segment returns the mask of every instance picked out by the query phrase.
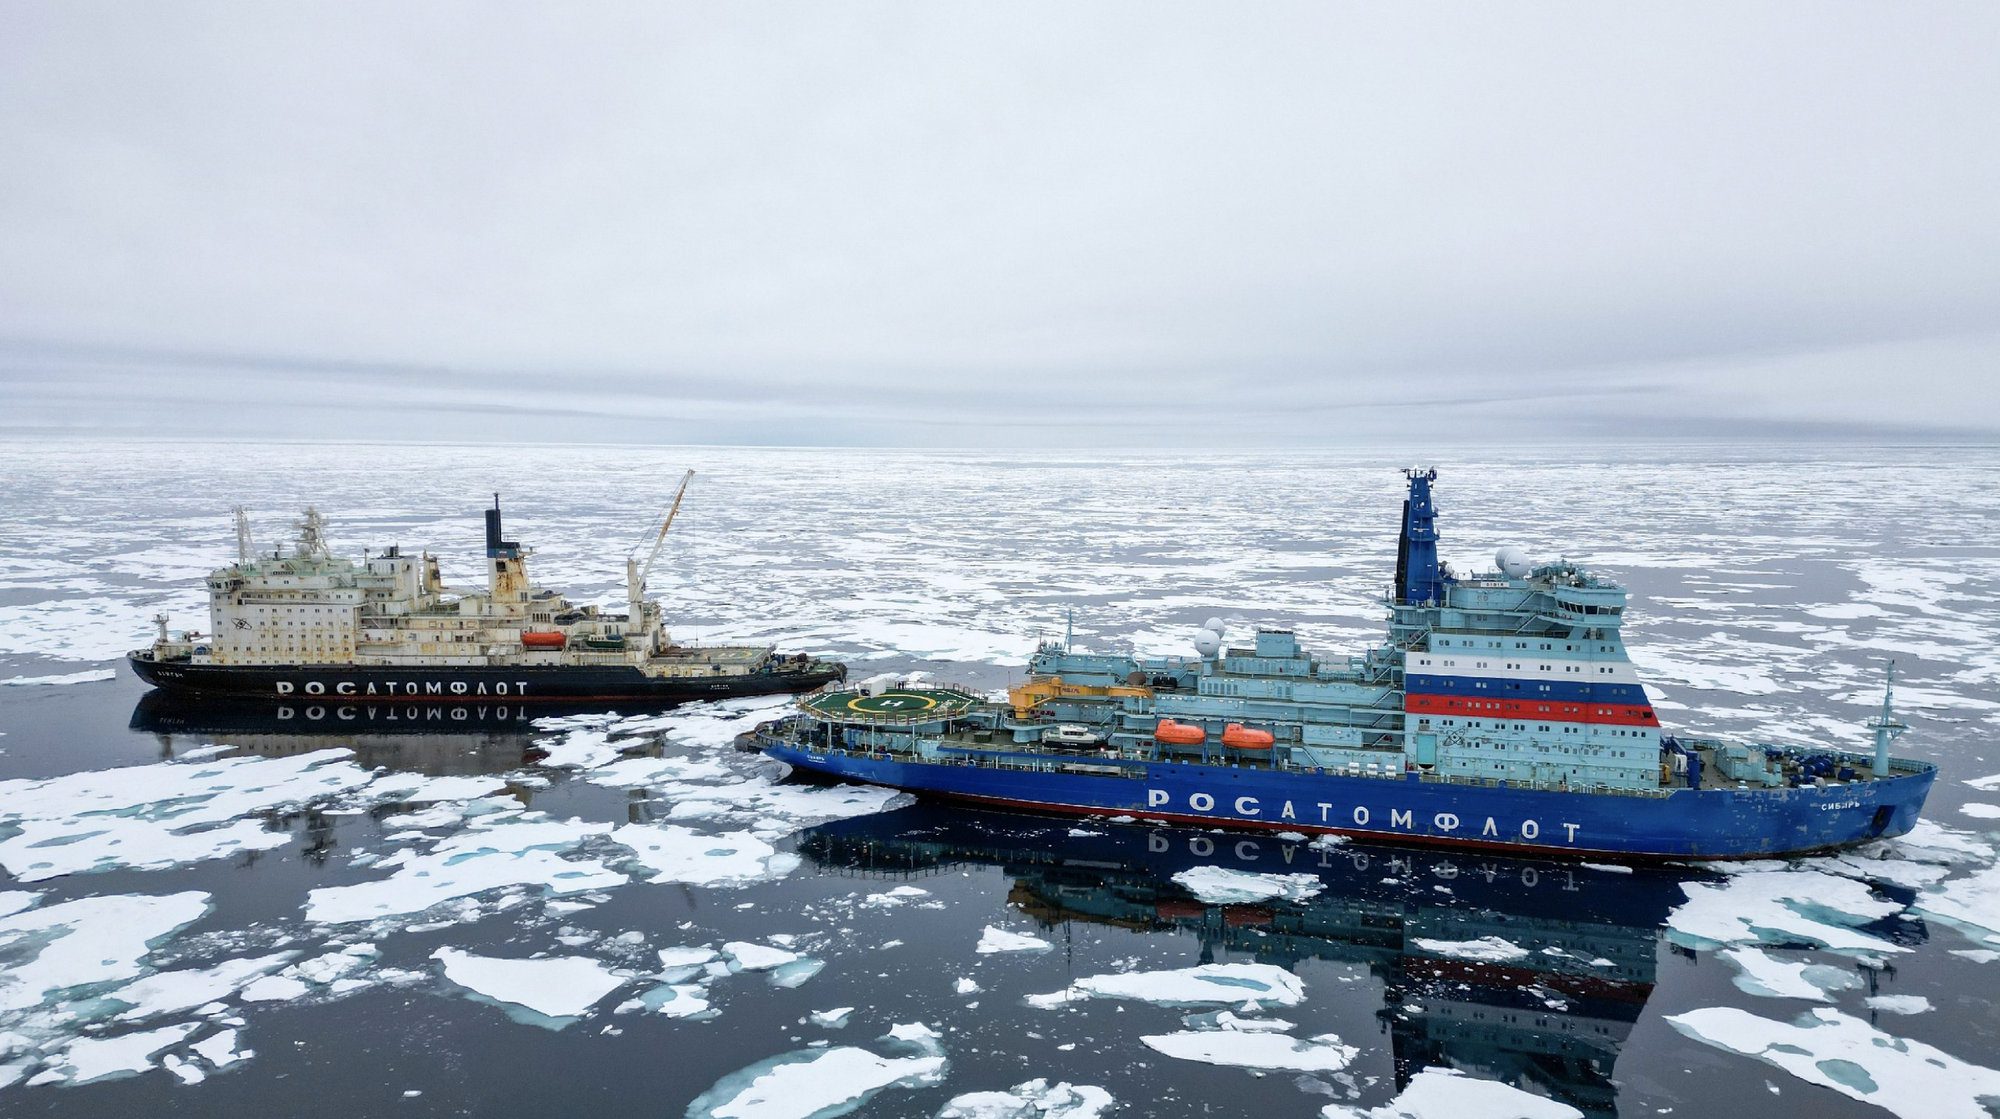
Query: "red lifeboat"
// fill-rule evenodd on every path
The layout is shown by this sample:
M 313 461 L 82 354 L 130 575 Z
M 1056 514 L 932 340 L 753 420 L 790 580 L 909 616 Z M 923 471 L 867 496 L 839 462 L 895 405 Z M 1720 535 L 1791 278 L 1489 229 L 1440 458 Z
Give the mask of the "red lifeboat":
M 1159 918 L 1169 920 L 1201 919 L 1207 913 L 1207 907 L 1199 901 L 1179 899 L 1164 899 L 1156 902 L 1156 914 Z
M 531 649 L 561 649 L 565 647 L 567 638 L 565 633 L 549 631 L 532 631 L 521 633 L 521 642 L 524 647 Z
M 1205 742 L 1207 735 L 1206 730 L 1199 726 L 1178 723 L 1171 719 L 1163 719 L 1156 726 L 1154 737 L 1156 741 L 1174 745 L 1199 745 Z
M 1248 728 L 1240 724 L 1232 723 L 1227 725 L 1221 737 L 1224 746 L 1238 750 L 1260 752 L 1272 750 L 1275 739 L 1270 731 Z

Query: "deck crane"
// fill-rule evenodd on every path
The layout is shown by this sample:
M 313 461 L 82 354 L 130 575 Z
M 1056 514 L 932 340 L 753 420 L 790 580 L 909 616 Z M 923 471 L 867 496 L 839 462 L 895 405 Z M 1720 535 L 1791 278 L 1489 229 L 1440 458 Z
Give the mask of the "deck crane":
M 658 630 L 658 618 L 648 620 L 646 595 L 647 579 L 664 546 L 664 542 L 695 472 L 691 468 L 685 474 L 643 564 L 637 558 L 638 549 L 644 546 L 643 541 L 629 553 L 626 562 L 629 613 L 627 627 L 628 649 L 635 637 L 650 649 L 654 633 Z

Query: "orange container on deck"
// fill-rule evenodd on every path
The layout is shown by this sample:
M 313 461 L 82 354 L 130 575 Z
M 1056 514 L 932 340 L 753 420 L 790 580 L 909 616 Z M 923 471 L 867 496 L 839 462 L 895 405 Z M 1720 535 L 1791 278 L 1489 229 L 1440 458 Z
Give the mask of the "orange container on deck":
M 1178 723 L 1171 719 L 1163 719 L 1157 724 L 1154 737 L 1159 742 L 1177 745 L 1199 745 L 1206 741 L 1206 731 L 1202 727 Z
M 522 632 L 521 641 L 524 647 L 532 649 L 562 649 L 566 643 L 566 635 L 561 632 Z
M 1222 744 L 1230 748 L 1248 751 L 1267 751 L 1272 749 L 1275 740 L 1273 734 L 1268 731 L 1244 727 L 1240 724 L 1232 723 L 1227 725 L 1221 737 Z

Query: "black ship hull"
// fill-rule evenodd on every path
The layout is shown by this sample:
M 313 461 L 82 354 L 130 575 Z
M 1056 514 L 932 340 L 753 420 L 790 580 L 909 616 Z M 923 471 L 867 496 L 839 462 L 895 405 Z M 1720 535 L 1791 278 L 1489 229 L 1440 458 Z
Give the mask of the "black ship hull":
M 806 691 L 845 677 L 845 667 L 836 662 L 784 657 L 757 672 L 700 676 L 651 677 L 631 666 L 440 666 L 406 667 L 331 665 L 271 666 L 220 666 L 156 660 L 142 652 L 127 657 L 137 677 L 157 688 L 190 693 L 329 703 L 368 702 L 567 704 L 636 701 L 670 703 Z

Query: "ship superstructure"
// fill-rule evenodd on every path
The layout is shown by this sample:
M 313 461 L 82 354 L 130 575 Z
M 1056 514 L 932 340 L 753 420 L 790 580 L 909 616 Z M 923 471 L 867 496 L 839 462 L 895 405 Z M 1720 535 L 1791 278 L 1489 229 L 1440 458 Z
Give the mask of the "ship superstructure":
M 1622 642 L 1625 588 L 1564 561 L 1536 563 L 1503 548 L 1492 571 L 1459 575 L 1438 559 L 1433 469 L 1411 468 L 1399 536 L 1395 579 L 1385 596 L 1387 639 L 1358 655 L 1333 660 L 1309 653 L 1288 629 L 1261 629 L 1247 645 L 1229 646 L 1214 618 L 1196 640 L 1196 656 L 1150 658 L 1078 651 L 1069 639 L 1041 644 L 1005 705 L 945 708 L 946 716 L 918 721 L 912 701 L 884 709 L 882 696 L 844 702 L 838 692 L 802 700 L 799 716 L 763 734 L 765 751 L 803 768 L 952 796 L 1059 810 L 1400 837 L 1429 842 L 1679 857 L 1737 857 L 1824 848 L 1909 830 L 1934 777 L 1933 766 L 1887 755 L 1888 740 L 1901 731 L 1885 698 L 1873 755 L 1665 733 Z
M 138 675 L 162 687 L 282 697 L 554 700 L 636 698 L 673 700 L 809 689 L 844 677 L 843 666 L 761 646 L 691 645 L 675 642 L 664 624 L 660 602 L 646 593 L 646 582 L 686 489 L 685 478 L 647 557 L 628 556 L 626 611 L 611 613 L 532 582 L 526 567 L 532 551 L 505 537 L 498 497 L 485 514 L 485 586 L 477 589 L 446 585 L 437 556 L 392 547 L 358 561 L 332 553 L 321 513 L 307 508 L 291 549 L 254 553 L 246 517 L 238 510 L 238 561 L 209 575 L 210 632 L 169 635 L 162 615 L 154 646 L 131 654 Z

